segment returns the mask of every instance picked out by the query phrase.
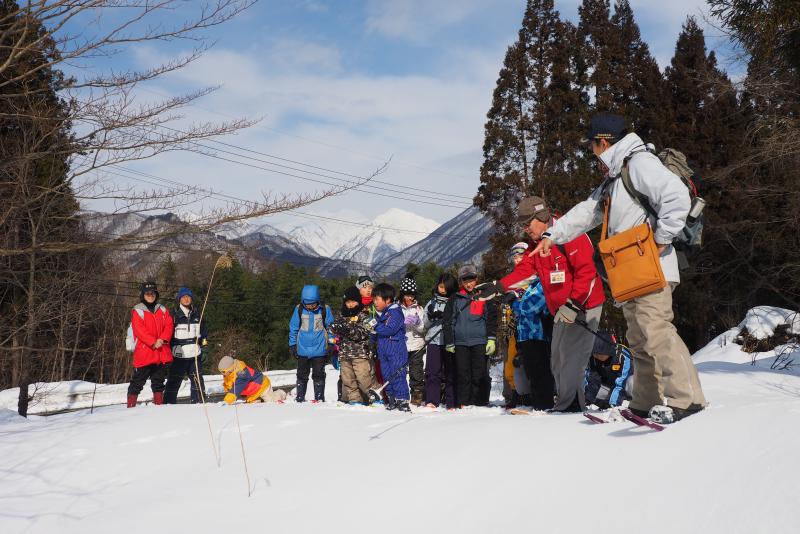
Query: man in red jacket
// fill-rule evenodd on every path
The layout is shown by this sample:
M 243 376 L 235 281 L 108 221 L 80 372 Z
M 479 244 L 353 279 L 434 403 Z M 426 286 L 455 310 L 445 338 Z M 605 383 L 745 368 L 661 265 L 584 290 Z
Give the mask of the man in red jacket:
M 157 302 L 159 295 L 156 284 L 152 282 L 146 282 L 140 286 L 140 302 L 132 309 L 131 320 L 135 346 L 133 356 L 134 373 L 129 385 L 127 403 L 128 408 L 135 407 L 138 396 L 147 380 L 150 378 L 154 404 L 158 405 L 163 404 L 163 395 L 168 368 L 173 359 L 170 344 L 174 327 L 172 316 L 165 307 Z
M 551 368 L 556 384 L 557 398 L 553 411 L 582 411 L 585 407 L 585 402 L 583 385 L 584 375 L 594 344 L 594 335 L 581 325 L 575 324 L 576 320 L 584 321 L 590 329 L 597 330 L 605 298 L 602 283 L 597 273 L 593 259 L 594 249 L 588 236 L 584 234 L 572 241 L 552 249 L 550 254 L 543 256 L 528 253 L 511 273 L 492 286 L 485 287 L 481 297 L 515 289 L 520 284 L 525 283 L 534 275 L 538 275 L 543 287 L 548 308 L 555 320 L 551 345 Z M 555 219 L 543 198 L 532 196 L 521 200 L 517 212 L 517 221 L 536 244 Z

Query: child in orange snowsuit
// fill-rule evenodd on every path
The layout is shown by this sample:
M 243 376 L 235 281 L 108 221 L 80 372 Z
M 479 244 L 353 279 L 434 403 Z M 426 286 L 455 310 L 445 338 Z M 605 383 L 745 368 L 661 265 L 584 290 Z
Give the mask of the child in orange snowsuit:
M 223 386 L 226 393 L 224 400 L 230 405 L 238 399 L 243 398 L 247 403 L 260 402 L 282 402 L 286 397 L 286 392 L 273 390 L 268 377 L 261 372 L 248 366 L 243 362 L 226 355 L 219 361 L 218 368 L 223 375 Z

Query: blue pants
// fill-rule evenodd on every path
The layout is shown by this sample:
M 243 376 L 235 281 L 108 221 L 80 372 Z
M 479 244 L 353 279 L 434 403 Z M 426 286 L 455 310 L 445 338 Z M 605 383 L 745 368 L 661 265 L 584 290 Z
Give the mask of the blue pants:
M 388 383 L 385 389 L 387 395 L 396 399 L 409 400 L 410 398 L 407 380 L 407 369 L 397 372 L 401 368 L 407 365 L 408 355 L 406 351 L 405 353 L 398 354 L 392 354 L 388 355 L 379 353 L 377 358 L 380 360 L 381 372 L 384 378 Z

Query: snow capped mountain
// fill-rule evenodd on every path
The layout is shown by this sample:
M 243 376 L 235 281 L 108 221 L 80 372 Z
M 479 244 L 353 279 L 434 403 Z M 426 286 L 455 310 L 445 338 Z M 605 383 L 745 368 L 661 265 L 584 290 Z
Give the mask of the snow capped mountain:
M 305 244 L 322 257 L 333 258 L 341 247 L 358 236 L 363 230 L 363 226 L 340 223 L 321 219 L 309 219 L 298 224 L 294 223 L 288 226 L 282 225 L 283 230 L 296 242 Z
M 268 224 L 261 222 L 238 221 L 226 224 L 209 232 L 179 234 L 159 239 L 151 245 L 174 249 L 161 254 L 180 255 L 180 251 L 198 249 L 221 251 L 242 247 L 261 260 L 287 262 L 318 269 L 322 275 L 335 277 L 367 272 L 378 274 L 392 273 L 402 275 L 403 265 L 409 262 L 419 263 L 434 262 L 445 267 L 457 262 L 478 261 L 489 246 L 488 238 L 494 226 L 475 208 L 470 208 L 444 224 L 404 210 L 392 208 L 370 221 L 353 221 L 353 215 L 332 216 L 306 217 L 299 223 Z M 167 225 L 184 225 L 189 220 L 203 220 L 198 215 L 191 213 L 146 216 L 134 213 L 86 214 L 83 223 L 102 240 L 125 234 L 156 235 Z M 146 251 L 150 244 L 141 244 L 141 254 L 126 253 L 126 261 L 133 266 L 145 260 L 152 262 L 159 259 Z
M 471 207 L 443 224 L 434 232 L 397 253 L 384 258 L 375 268 L 379 272 L 387 272 L 402 275 L 403 266 L 410 262 L 419 264 L 433 262 L 441 266 L 448 266 L 458 262 L 468 262 L 480 263 L 482 255 L 490 249 L 489 239 L 494 227 L 491 221 L 486 217 L 475 207 Z
M 317 219 L 311 217 L 299 223 L 283 224 L 277 225 L 296 242 L 309 248 L 320 256 L 331 259 L 321 269 L 323 274 L 332 276 L 369 270 L 372 265 L 399 252 L 410 245 L 426 237 L 440 226 L 438 222 L 398 208 L 391 208 L 371 221 L 341 222 L 353 220 L 352 215 L 342 217 L 340 222 L 336 216 L 327 217 L 321 216 Z
M 361 234 L 341 247 L 332 257 L 335 259 L 368 264 L 372 264 L 382 261 L 421 239 L 426 237 L 440 226 L 437 222 L 403 210 L 392 208 L 374 219 L 369 226 L 364 227 Z

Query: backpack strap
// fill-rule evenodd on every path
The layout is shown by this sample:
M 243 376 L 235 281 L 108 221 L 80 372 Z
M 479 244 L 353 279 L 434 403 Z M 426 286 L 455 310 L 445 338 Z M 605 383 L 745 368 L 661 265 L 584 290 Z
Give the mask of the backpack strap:
M 326 330 L 325 325 L 327 313 L 327 306 L 323 301 L 318 304 L 320 305 L 321 313 L 322 318 L 323 330 Z M 296 306 L 297 316 L 298 314 L 298 320 L 302 322 L 302 311 L 303 307 L 302 303 Z
M 650 203 L 648 197 L 644 194 L 640 192 L 633 186 L 628 168 L 628 164 L 633 156 L 641 152 L 650 152 L 646 150 L 641 150 L 630 153 L 623 161 L 623 165 L 621 171 L 621 179 L 624 187 L 629 195 L 643 207 L 647 213 L 655 218 L 658 219 L 658 214 Z

